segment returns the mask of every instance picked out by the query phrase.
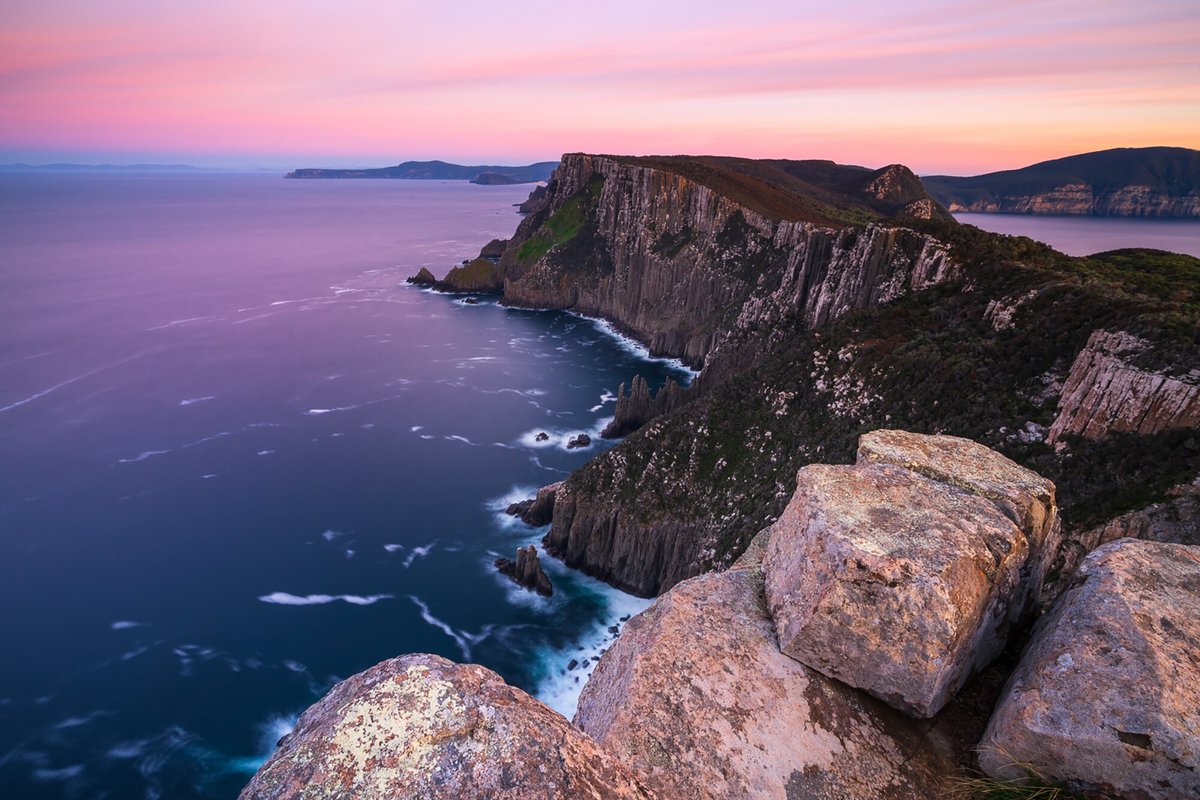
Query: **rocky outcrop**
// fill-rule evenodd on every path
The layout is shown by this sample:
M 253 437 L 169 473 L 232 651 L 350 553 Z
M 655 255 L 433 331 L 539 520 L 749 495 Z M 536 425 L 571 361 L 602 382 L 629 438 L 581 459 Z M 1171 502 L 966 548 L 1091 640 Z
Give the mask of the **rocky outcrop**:
M 794 498 L 773 527 L 765 562 L 766 596 L 783 652 L 824 674 L 860 688 L 907 713 L 927 718 L 936 714 L 972 676 L 998 656 L 1011 629 L 1037 595 L 1058 539 L 1054 485 L 989 449 L 957 437 L 916 435 L 897 431 L 880 431 L 863 436 L 856 467 L 814 465 L 801 469 Z
M 878 226 L 838 229 L 764 215 L 699 182 L 661 167 L 613 157 L 572 154 L 565 156 L 550 185 L 545 208 L 525 219 L 505 254 L 505 302 L 519 306 L 570 309 L 609 320 L 646 343 L 653 353 L 677 357 L 698 368 L 737 320 L 743 305 L 754 296 L 771 297 L 783 279 L 790 285 L 779 301 L 801 305 L 803 325 L 816 326 L 852 310 L 887 302 L 904 293 L 955 277 L 944 247 L 928 236 L 906 229 Z
M 1162 799 L 1200 796 L 1200 648 L 1200 550 L 1190 546 L 1121 539 L 1098 548 L 1082 563 L 1076 585 L 1065 593 L 1039 626 L 995 713 L 980 746 L 980 767 L 997 778 L 1023 779 L 1028 768 L 1082 790 L 1098 790 L 1130 798 Z
M 908 719 L 861 692 L 830 679 L 780 653 L 763 598 L 761 571 L 751 556 L 729 571 L 705 575 L 680 583 L 628 623 L 620 638 L 605 654 L 582 693 L 574 723 L 625 762 L 659 797 L 716 800 L 731 798 L 791 800 L 815 798 L 916 800 L 944 795 L 955 769 L 945 741 L 930 732 L 928 724 Z
M 542 540 L 546 551 L 568 565 L 633 594 L 643 597 L 652 597 L 686 578 L 699 574 L 700 525 L 674 522 L 667 528 L 649 527 L 639 518 L 634 508 L 624 508 L 613 498 L 594 498 L 591 492 L 582 493 L 569 478 L 557 492 L 551 529 Z
M 655 417 L 674 410 L 684 404 L 690 396 L 688 390 L 669 378 L 657 392 L 652 393 L 645 379 L 638 375 L 632 379 L 628 395 L 623 382 L 618 386 L 613 420 L 600 432 L 603 438 L 619 438 L 633 432 Z
M 1135 357 L 1150 347 L 1149 343 L 1127 333 L 1096 330 L 1073 363 L 1060 399 L 1060 412 L 1048 432 L 1047 443 L 1054 444 L 1068 434 L 1098 439 L 1115 430 L 1149 434 L 1176 428 L 1194 428 L 1200 426 L 1200 371 L 1194 370 L 1186 375 L 1177 377 L 1141 368 L 1134 363 Z
M 427 286 L 432 287 L 438 284 L 437 278 L 427 268 L 421 267 L 417 274 L 406 279 L 406 283 L 422 286 Z
M 1125 538 L 1200 546 L 1200 475 L 1191 482 L 1175 487 L 1167 492 L 1168 499 L 1116 517 L 1103 524 L 1074 534 L 1066 538 L 1060 551 L 1059 561 L 1052 570 L 1057 576 L 1055 581 L 1047 586 L 1044 595 L 1044 600 L 1053 600 L 1072 583 L 1077 566 L 1087 554 L 1106 543 Z
M 336 685 L 325 697 L 309 708 L 242 792 L 241 800 L 352 798 L 359 800 L 392 800 L 396 798 L 519 800 L 529 798 L 572 800 L 579 798 L 651 798 L 623 764 L 542 703 L 507 685 L 498 675 L 478 665 L 457 665 L 434 655 L 412 655 L 385 661 Z
M 516 559 L 500 558 L 496 559 L 494 563 L 497 570 L 522 587 L 536 591 L 540 596 L 553 596 L 553 586 L 538 557 L 536 546 L 531 545 L 527 547 L 519 547 L 516 552 Z
M 521 518 L 525 523 L 534 527 L 541 527 L 550 523 L 552 518 L 557 490 L 562 485 L 562 481 L 540 488 L 533 498 L 511 504 L 506 509 L 507 514 Z M 548 434 L 538 434 L 549 439 Z

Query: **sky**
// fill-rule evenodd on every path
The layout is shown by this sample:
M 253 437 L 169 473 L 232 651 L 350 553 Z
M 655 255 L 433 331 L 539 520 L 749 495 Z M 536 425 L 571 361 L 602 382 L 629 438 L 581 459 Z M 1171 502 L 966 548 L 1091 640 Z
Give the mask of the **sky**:
M 922 174 L 975 174 L 1098 149 L 1160 145 L 1200 148 L 1200 4 L 1193 0 L 1010 0 L 1006 2 L 741 0 L 609 0 L 595 3 L 368 0 L 6 0 L 0 7 L 0 162 L 171 163 L 232 167 L 371 166 L 435 158 L 464 163 L 529 163 L 576 151 L 634 154 L 702 153 L 767 158 L 826 158 L 873 167 L 903 162 Z

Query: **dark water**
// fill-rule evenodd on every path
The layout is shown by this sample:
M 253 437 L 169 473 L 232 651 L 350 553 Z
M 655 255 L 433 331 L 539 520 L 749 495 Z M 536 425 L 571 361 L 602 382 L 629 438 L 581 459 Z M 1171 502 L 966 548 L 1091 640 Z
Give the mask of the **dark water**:
M 561 669 L 572 656 L 596 653 L 612 620 L 646 605 L 550 563 L 558 592 L 548 601 L 517 589 L 491 571 L 491 560 L 540 534 L 498 512 L 508 501 L 563 476 L 595 453 L 565 450 L 570 432 L 595 431 L 611 411 L 612 388 L 638 371 L 658 383 L 679 367 L 649 360 L 591 322 L 563 314 L 507 310 L 489 302 L 475 306 L 401 285 L 422 264 L 443 270 L 494 236 L 511 235 L 527 187 L 481 187 L 458 183 L 286 180 L 256 176 L 6 176 L 0 176 L 0 776 L 0 797 L 232 797 L 298 713 L 341 678 L 402 652 L 425 651 L 482 663 L 569 713 L 579 685 Z
M 1080 256 L 1121 248 L 1151 248 L 1200 257 L 1200 220 L 1189 220 L 1101 217 L 1045 216 L 1005 214 L 962 213 L 954 215 L 957 220 L 991 232 L 1028 237 L 1045 243 L 1069 255 Z

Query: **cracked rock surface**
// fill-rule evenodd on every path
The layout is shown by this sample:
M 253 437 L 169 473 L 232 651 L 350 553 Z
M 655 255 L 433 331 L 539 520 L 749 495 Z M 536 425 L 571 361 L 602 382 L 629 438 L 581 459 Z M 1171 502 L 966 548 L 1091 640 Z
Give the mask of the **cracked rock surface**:
M 1019 762 L 1082 790 L 1097 790 L 1139 800 L 1200 797 L 1200 547 L 1120 538 L 1099 548 L 1082 561 L 1075 583 L 1041 621 L 990 722 L 980 747 L 980 766 L 995 778 L 1022 778 L 1025 770 L 1011 765 Z
M 338 684 L 300 717 L 295 730 L 282 739 L 277 750 L 241 793 L 241 800 L 348 798 L 375 800 L 477 798 L 481 800 L 550 800 L 650 798 L 623 764 L 543 704 L 505 683 L 497 674 L 477 665 L 459 665 L 434 655 L 410 655 L 385 661 Z

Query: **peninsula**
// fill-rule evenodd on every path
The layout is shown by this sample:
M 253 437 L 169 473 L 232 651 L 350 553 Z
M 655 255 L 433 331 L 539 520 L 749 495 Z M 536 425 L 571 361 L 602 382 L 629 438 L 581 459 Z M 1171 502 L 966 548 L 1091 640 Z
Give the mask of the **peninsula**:
M 436 161 L 409 161 L 393 166 L 378 168 L 355 169 L 304 168 L 288 172 L 284 177 L 298 179 L 395 179 L 418 180 L 464 180 L 483 185 L 505 185 L 547 181 L 558 162 L 541 162 L 524 166 L 509 166 L 487 165 L 466 166 Z
M 969 177 L 927 176 L 921 179 L 932 196 L 953 212 L 969 212 L 1182 218 L 1200 218 L 1200 151 L 1175 147 L 1116 148 L 1038 163 L 1024 168 Z

